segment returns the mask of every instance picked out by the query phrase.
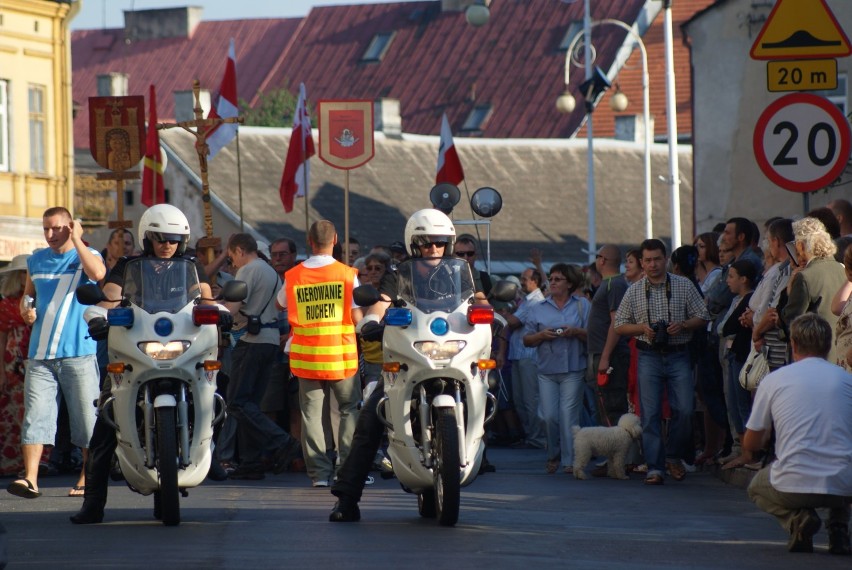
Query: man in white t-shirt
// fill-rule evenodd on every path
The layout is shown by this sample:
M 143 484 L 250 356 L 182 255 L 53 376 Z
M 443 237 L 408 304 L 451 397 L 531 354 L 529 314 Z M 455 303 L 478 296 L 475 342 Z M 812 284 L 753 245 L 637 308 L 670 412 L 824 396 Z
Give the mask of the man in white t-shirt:
M 777 459 L 757 474 L 749 486 L 748 495 L 760 509 L 775 516 L 790 535 L 788 546 L 789 552 L 813 552 L 813 537 L 822 525 L 815 508 L 828 508 L 829 553 L 845 555 L 852 553 L 848 528 L 852 498 L 852 374 L 826 360 L 832 341 L 832 330 L 826 320 L 814 313 L 807 313 L 795 319 L 790 326 L 790 337 L 794 363 L 767 375 L 758 387 L 743 442 L 743 448 L 753 451 L 761 450 L 772 428 L 776 436 L 775 448 Z

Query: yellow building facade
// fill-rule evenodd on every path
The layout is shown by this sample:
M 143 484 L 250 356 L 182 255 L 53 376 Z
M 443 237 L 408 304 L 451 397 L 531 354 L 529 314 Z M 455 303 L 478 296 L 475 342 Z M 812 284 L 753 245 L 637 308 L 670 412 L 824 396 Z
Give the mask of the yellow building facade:
M 79 10 L 79 2 L 60 2 L 44 0 L 3 0 L 0 4 L 0 261 L 8 260 L 17 255 L 45 246 L 41 224 L 43 210 L 53 206 L 63 206 L 73 211 L 73 155 L 70 22 Z

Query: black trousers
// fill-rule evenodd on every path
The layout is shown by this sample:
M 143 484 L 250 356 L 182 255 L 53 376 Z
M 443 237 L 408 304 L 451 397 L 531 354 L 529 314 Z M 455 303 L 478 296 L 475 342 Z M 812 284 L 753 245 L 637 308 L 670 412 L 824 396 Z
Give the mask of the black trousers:
M 331 492 L 338 497 L 346 497 L 356 501 L 360 500 L 366 480 L 374 461 L 384 433 L 384 426 L 378 418 L 376 407 L 379 401 L 384 395 L 383 379 L 379 379 L 375 388 L 360 411 L 348 456 L 338 471 L 337 476 L 337 481 L 333 486 Z

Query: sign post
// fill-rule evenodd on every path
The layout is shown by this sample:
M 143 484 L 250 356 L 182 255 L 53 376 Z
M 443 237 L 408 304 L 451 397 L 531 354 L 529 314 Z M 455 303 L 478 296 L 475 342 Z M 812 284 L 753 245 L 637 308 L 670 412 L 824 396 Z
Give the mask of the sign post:
M 343 258 L 348 266 L 352 262 L 349 258 L 349 171 L 365 164 L 374 157 L 374 139 L 373 102 L 369 100 L 322 100 L 317 103 L 319 134 L 319 155 L 322 160 L 334 168 L 345 170 L 344 213 L 344 235 Z

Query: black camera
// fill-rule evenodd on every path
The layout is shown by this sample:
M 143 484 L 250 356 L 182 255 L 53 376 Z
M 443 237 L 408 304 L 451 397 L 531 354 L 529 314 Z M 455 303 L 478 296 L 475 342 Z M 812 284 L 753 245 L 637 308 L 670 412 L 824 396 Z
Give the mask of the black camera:
M 669 346 L 669 336 L 667 329 L 669 325 L 667 321 L 663 320 L 660 320 L 652 324 L 650 328 L 655 332 L 654 337 L 652 342 L 652 346 L 659 347 Z

